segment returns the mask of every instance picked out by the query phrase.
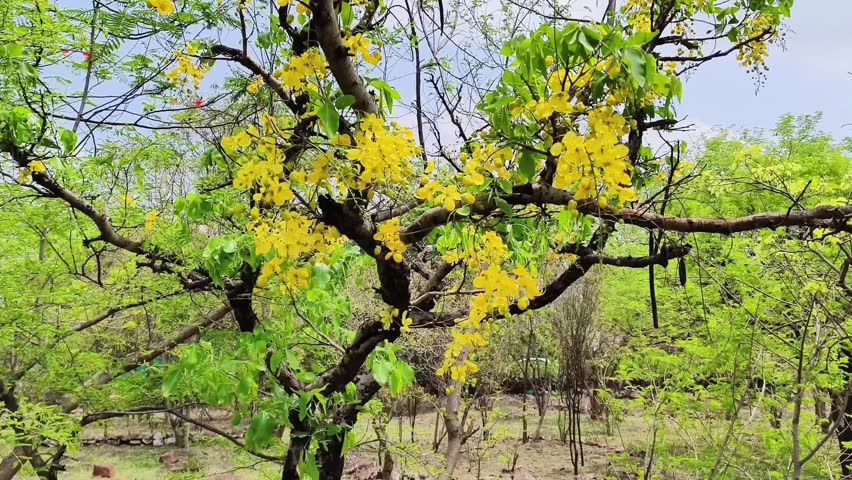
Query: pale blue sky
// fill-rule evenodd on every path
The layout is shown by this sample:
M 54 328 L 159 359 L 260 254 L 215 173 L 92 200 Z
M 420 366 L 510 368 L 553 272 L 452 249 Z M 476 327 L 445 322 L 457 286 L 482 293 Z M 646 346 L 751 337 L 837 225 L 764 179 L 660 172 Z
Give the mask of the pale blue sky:
M 788 24 L 790 30 L 786 39 L 786 52 L 778 47 L 772 49 L 768 64 L 770 68 L 764 85 L 756 92 L 754 80 L 732 58 L 706 63 L 685 85 L 683 103 L 679 110 L 701 129 L 717 126 L 732 126 L 747 128 L 770 128 L 779 116 L 786 113 L 805 114 L 821 110 L 824 114 L 822 128 L 838 137 L 852 136 L 852 123 L 852 22 L 852 0 L 797 0 Z

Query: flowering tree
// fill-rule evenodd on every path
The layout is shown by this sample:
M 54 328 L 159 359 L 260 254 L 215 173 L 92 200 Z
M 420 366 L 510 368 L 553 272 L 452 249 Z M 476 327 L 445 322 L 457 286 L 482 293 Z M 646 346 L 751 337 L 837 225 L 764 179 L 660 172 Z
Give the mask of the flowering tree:
M 165 396 L 192 396 L 213 404 L 259 404 L 245 447 L 258 454 L 271 445 L 277 425 L 291 429 L 281 478 L 341 478 L 348 431 L 364 404 L 386 383 L 395 392 L 413 380 L 410 368 L 396 358 L 394 341 L 414 328 L 452 328 L 452 339 L 439 372 L 464 385 L 477 373 L 476 349 L 486 344 L 492 323 L 549 305 L 597 263 L 640 269 L 684 257 L 691 249 L 662 234 L 702 232 L 731 235 L 758 229 L 798 228 L 810 235 L 844 235 L 852 231 L 850 205 L 828 205 L 728 218 L 666 217 L 664 207 L 681 181 L 698 173 L 673 162 L 684 152 L 680 143 L 656 152 L 644 141 L 647 132 L 676 130 L 682 76 L 709 61 L 733 55 L 760 80 L 769 45 L 777 41 L 793 1 L 630 0 L 607 9 L 598 21 L 568 18 L 560 4 L 549 5 L 554 15 L 538 15 L 534 9 L 507 6 L 504 23 L 518 18 L 505 45 L 494 46 L 500 35 L 482 26 L 484 43 L 470 50 L 446 47 L 464 26 L 438 2 L 384 4 L 379 1 L 148 0 L 94 1 L 88 9 L 61 8 L 44 0 L 0 2 L 13 28 L 3 31 L 0 148 L 4 177 L 44 203 L 64 202 L 86 248 L 132 260 L 139 268 L 170 278 L 184 290 L 218 292 L 243 334 L 228 352 L 206 341 L 187 349 L 162 378 Z M 652 231 L 649 256 L 608 256 L 604 247 L 624 224 Z M 372 284 L 359 290 L 374 297 L 372 312 L 350 319 L 346 280 L 367 265 Z M 395 110 L 405 107 L 400 90 L 407 90 L 412 115 L 392 121 Z M 565 267 L 552 275 L 539 274 L 538 264 L 551 260 Z M 451 125 L 459 141 L 448 147 L 441 125 Z M 423 91 L 424 78 L 435 87 L 432 96 Z

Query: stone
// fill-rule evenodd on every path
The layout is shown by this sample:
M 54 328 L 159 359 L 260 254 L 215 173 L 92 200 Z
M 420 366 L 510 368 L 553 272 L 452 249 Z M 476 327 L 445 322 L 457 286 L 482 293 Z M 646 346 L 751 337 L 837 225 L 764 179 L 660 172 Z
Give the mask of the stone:
M 181 459 L 177 452 L 173 451 L 167 451 L 160 455 L 159 461 L 165 465 L 174 465 L 178 463 Z
M 92 476 L 102 478 L 116 478 L 116 472 L 114 466 L 106 464 L 102 465 L 97 465 L 93 465 Z
M 158 431 L 153 434 L 152 439 L 152 445 L 155 446 L 163 446 L 164 442 L 163 435 L 161 432 Z
M 368 461 L 358 457 L 353 456 L 349 460 L 348 464 L 344 472 L 356 480 L 373 480 L 378 479 L 381 475 L 381 471 L 379 467 Z
M 514 473 L 513 478 L 513 480 L 536 480 L 534 476 L 529 472 L 523 469 L 519 469 Z

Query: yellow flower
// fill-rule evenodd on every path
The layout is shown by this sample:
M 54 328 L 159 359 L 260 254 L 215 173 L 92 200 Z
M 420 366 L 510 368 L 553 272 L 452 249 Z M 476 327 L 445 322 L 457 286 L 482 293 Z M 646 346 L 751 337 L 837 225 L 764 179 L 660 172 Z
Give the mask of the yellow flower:
M 258 74 L 252 82 L 247 85 L 246 91 L 251 94 L 258 94 L 260 86 L 264 84 L 263 78 Z
M 355 134 L 354 146 L 346 150 L 346 158 L 360 164 L 362 168 L 357 179 L 358 183 L 357 188 L 366 189 L 373 183 L 382 184 L 405 184 L 414 173 L 410 160 L 418 155 L 419 149 L 414 142 L 412 131 L 395 123 L 386 125 L 384 120 L 372 113 L 361 119 L 358 130 Z
M 209 67 L 201 63 L 196 64 L 192 57 L 198 53 L 197 49 L 190 44 L 186 45 L 186 53 L 178 52 L 174 54 L 179 64 L 175 68 L 166 74 L 166 77 L 171 84 L 179 87 L 190 80 L 195 88 L 199 88 L 200 82 L 209 70 Z M 161 1 L 169 1 L 167 0 L 158 0 Z
M 310 78 L 323 78 L 326 74 L 326 65 L 325 58 L 315 47 L 298 56 L 290 57 L 290 63 L 275 72 L 274 76 L 280 79 L 284 86 L 291 89 L 295 92 L 299 93 L 307 89 L 312 85 L 308 80 Z
M 383 258 L 387 260 L 392 258 L 395 262 L 400 263 L 403 261 L 403 254 L 408 247 L 400 240 L 400 218 L 394 218 L 378 226 L 377 232 L 375 233 L 373 238 L 378 241 L 382 242 L 388 251 Z M 378 256 L 381 252 L 381 247 L 377 246 L 374 252 Z
M 155 8 L 159 15 L 168 15 L 174 13 L 176 10 L 174 4 L 171 0 L 148 0 L 147 4 L 149 8 Z
M 160 213 L 158 210 L 155 209 L 148 212 L 145 216 L 145 230 L 149 232 L 153 231 L 155 223 Z
M 371 52 L 370 47 L 372 44 L 370 40 L 364 37 L 359 32 L 358 34 L 345 36 L 342 40 L 343 44 L 356 59 L 359 54 L 368 64 L 377 65 L 382 57 L 380 51 Z
M 305 183 L 306 179 L 306 172 L 302 170 L 295 170 L 290 173 L 289 177 L 291 182 L 301 184 Z

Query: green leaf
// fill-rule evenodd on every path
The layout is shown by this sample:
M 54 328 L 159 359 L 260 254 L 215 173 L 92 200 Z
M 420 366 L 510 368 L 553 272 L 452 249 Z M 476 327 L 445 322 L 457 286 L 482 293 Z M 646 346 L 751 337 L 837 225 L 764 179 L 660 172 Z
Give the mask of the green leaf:
M 371 372 L 373 376 L 377 383 L 381 385 L 385 385 L 387 383 L 390 376 L 392 367 L 388 362 L 384 361 L 377 361 L 373 363 Z
M 70 130 L 63 128 L 60 129 L 59 138 L 62 146 L 65 153 L 69 153 L 73 152 L 77 145 L 78 138 L 76 133 Z
M 272 438 L 276 424 L 271 416 L 265 411 L 262 410 L 253 417 L 249 428 L 246 434 L 246 446 L 250 449 L 255 451 L 263 448 L 269 444 Z
M 379 91 L 383 100 L 384 105 L 387 109 L 388 113 L 392 113 L 394 100 L 402 99 L 399 93 L 389 84 L 381 79 L 374 78 L 368 80 L 370 85 L 371 85 Z
M 355 97 L 351 95 L 343 95 L 336 98 L 334 104 L 337 109 L 343 110 L 352 106 L 355 102 Z
M 354 13 L 350 3 L 348 2 L 344 2 L 341 4 L 340 17 L 341 15 L 342 24 L 346 30 L 349 28 L 354 20 Z
M 676 76 L 672 76 L 671 78 L 670 93 L 680 101 L 682 101 L 683 87 L 680 78 Z
M 527 181 L 532 182 L 537 171 L 537 164 L 536 159 L 533 153 L 526 150 L 522 152 L 519 162 L 519 172 Z
M 226 253 L 234 253 L 237 249 L 238 244 L 236 240 L 232 238 L 227 238 L 227 237 L 222 240 L 221 246 L 221 250 Z
M 340 116 L 335 106 L 327 102 L 322 105 L 318 111 L 318 115 L 325 131 L 329 138 L 336 136 L 339 128 L 339 124 Z
M 298 464 L 297 468 L 299 475 L 299 480 L 319 480 L 319 469 L 316 462 L 315 455 L 306 450 L 303 457 Z
M 252 378 L 249 375 L 245 374 L 240 378 L 236 391 L 237 395 L 243 399 L 248 400 L 255 395 L 256 388 L 256 384 Z
M 624 49 L 624 58 L 630 69 L 632 75 L 641 88 L 647 84 L 646 73 L 646 53 L 637 47 L 628 47 Z
M 299 421 L 303 420 L 309 416 L 308 406 L 313 397 L 313 392 L 301 392 L 298 404 L 298 409 Z
M 315 263 L 312 268 L 312 278 L 316 287 L 323 289 L 327 287 L 331 279 L 331 269 L 326 265 L 322 263 Z
M 174 367 L 167 372 L 163 380 L 162 389 L 163 396 L 168 397 L 174 396 L 177 392 L 179 384 L 184 372 L 182 368 L 178 367 Z
M 651 41 L 656 38 L 659 32 L 655 31 L 640 31 L 630 37 L 627 41 L 627 46 L 641 46 Z
M 511 194 L 513 190 L 512 191 L 513 186 L 512 182 L 506 179 L 496 179 L 496 182 L 499 188 L 504 192 L 508 194 Z
M 20 57 L 23 55 L 24 49 L 22 45 L 15 43 L 6 44 L 4 49 L 0 51 L 0 56 L 11 59 Z
M 512 207 L 506 201 L 501 198 L 497 197 L 495 201 L 499 209 L 507 216 L 512 217 L 513 213 Z

